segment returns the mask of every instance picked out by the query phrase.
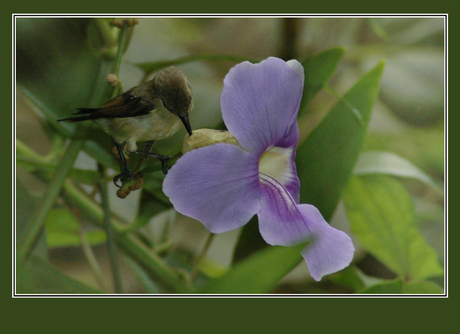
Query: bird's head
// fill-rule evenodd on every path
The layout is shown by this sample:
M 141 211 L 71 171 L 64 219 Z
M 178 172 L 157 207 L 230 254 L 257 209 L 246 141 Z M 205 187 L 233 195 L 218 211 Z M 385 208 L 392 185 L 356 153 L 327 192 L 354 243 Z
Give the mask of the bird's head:
M 189 113 L 193 107 L 193 95 L 191 87 L 184 73 L 176 67 L 172 66 L 159 72 L 153 80 L 154 86 L 165 107 L 172 113 L 179 117 L 189 134 L 192 135 L 192 131 L 189 119 Z

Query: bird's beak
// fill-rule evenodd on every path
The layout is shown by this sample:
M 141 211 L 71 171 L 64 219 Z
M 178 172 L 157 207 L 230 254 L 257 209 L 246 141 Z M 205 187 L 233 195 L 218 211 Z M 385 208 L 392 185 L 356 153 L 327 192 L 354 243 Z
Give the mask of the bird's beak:
M 184 114 L 179 115 L 180 120 L 181 120 L 185 127 L 187 131 L 190 136 L 192 135 L 192 130 L 190 124 L 188 113 L 184 113 Z

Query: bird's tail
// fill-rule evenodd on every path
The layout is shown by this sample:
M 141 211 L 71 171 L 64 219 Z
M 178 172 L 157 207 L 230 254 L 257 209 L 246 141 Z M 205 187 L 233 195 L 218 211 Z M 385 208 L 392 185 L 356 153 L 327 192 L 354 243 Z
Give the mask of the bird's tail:
M 56 120 L 58 121 L 75 122 L 90 120 L 94 120 L 100 118 L 101 116 L 94 112 L 99 110 L 99 108 L 77 108 L 77 113 L 73 114 L 78 116 L 61 119 Z

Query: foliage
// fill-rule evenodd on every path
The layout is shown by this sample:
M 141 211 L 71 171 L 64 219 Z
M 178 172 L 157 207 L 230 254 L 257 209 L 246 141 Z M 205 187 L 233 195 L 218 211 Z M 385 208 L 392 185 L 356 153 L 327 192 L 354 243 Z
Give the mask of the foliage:
M 183 19 L 170 23 L 165 19 L 145 19 L 137 26 L 114 27 L 109 19 L 18 18 L 16 22 L 17 85 L 16 192 L 16 293 L 35 294 L 62 293 L 80 294 L 121 292 L 128 293 L 290 293 L 443 294 L 444 239 L 443 196 L 444 166 L 442 112 L 443 105 L 442 90 L 437 83 L 438 72 L 424 69 L 423 61 L 438 64 L 443 35 L 414 33 L 429 23 L 439 30 L 439 22 L 431 18 L 415 20 L 397 19 L 349 20 L 348 31 L 367 32 L 367 44 L 347 40 L 345 49 L 339 43 L 315 45 L 297 38 L 280 44 L 297 43 L 297 53 L 292 55 L 304 65 L 306 79 L 299 117 L 300 142 L 297 148 L 297 170 L 301 183 L 301 203 L 313 203 L 333 225 L 349 226 L 357 250 L 351 266 L 316 283 L 303 273 L 305 265 L 299 252 L 305 245 L 290 247 L 266 247 L 257 230 L 256 217 L 240 231 L 208 238 L 197 223 L 178 216 L 161 190 L 164 176 L 158 163 L 149 160 L 143 170 L 144 177 L 142 189 L 123 200 L 114 197 L 115 191 L 111 178 L 118 172 L 118 162 L 112 155 L 110 138 L 93 123 L 69 124 L 56 122 L 77 108 L 101 105 L 118 91 L 106 83 L 108 73 L 119 73 L 125 87 L 134 86 L 157 70 L 173 64 L 183 67 L 194 89 L 196 114 L 192 115 L 192 127 L 222 127 L 218 102 L 223 76 L 230 67 L 243 60 L 256 61 L 281 52 L 272 42 L 264 52 L 252 51 L 244 37 L 235 42 L 235 53 L 220 54 L 217 37 L 212 33 L 225 19 L 204 21 Z M 386 75 L 408 63 L 426 79 L 411 92 L 407 86 L 397 92 L 394 88 L 400 83 Z M 315 26 L 312 35 L 337 31 L 338 20 L 302 19 L 295 24 Z M 155 148 L 159 152 L 178 153 L 185 130 L 170 138 L 159 142 Z M 79 276 L 65 269 L 72 265 L 66 254 L 78 253 L 90 270 Z M 137 33 L 137 29 L 156 24 L 156 32 L 175 37 L 172 42 Z M 254 36 L 271 21 L 240 19 L 237 24 L 252 26 Z M 130 51 L 144 44 L 146 37 L 158 54 L 138 56 Z M 223 252 L 230 254 L 228 264 L 212 254 Z M 109 262 L 110 272 L 101 271 L 100 262 Z M 415 53 L 423 59 L 412 64 L 409 56 Z M 135 83 L 132 73 L 142 73 Z M 190 30 L 198 37 L 185 38 Z M 136 157 L 131 156 L 130 166 L 137 163 Z M 120 276 L 120 267 L 127 273 Z

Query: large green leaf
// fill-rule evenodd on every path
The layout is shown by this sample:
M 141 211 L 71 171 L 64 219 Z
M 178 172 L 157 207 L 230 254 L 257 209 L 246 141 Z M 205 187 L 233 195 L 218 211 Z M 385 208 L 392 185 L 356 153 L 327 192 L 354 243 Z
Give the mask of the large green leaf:
M 311 100 L 324 86 L 329 80 L 335 71 L 338 63 L 345 53 L 345 49 L 341 47 L 336 48 L 332 48 L 308 58 L 302 62 L 304 68 L 305 76 L 304 88 L 302 100 L 300 108 L 300 114 Z
M 265 248 L 249 256 L 245 259 L 239 262 L 225 275 L 221 278 L 212 282 L 199 292 L 206 293 L 252 294 L 271 292 L 281 278 L 282 278 L 296 266 L 302 259 L 300 251 L 306 247 L 305 243 L 292 247 L 286 247 L 278 246 Z
M 414 210 L 412 201 L 410 196 L 403 186 L 396 180 L 388 176 L 374 175 L 372 176 L 354 176 L 350 181 L 344 194 L 344 199 L 347 216 L 349 220 L 353 234 L 358 237 L 365 249 L 376 257 L 401 277 L 406 279 L 424 278 L 442 274 L 442 268 L 438 261 L 435 251 L 426 242 L 418 230 L 414 220 Z
M 374 102 L 377 96 L 380 80 L 385 63 L 381 62 L 377 66 L 361 77 L 359 81 L 346 93 L 318 126 L 312 132 L 298 149 L 296 161 L 298 174 L 302 185 L 300 194 L 302 203 L 310 203 L 316 206 L 327 220 L 331 218 L 341 196 L 342 192 L 359 156 Z

